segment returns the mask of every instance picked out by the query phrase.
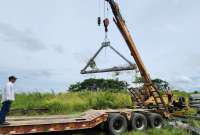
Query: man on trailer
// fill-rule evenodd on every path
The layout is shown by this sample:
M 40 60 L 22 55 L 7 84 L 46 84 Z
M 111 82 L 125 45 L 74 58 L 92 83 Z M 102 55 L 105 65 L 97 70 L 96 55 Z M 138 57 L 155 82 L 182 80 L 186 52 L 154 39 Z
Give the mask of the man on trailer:
M 6 85 L 3 91 L 2 92 L 2 107 L 0 113 L 0 125 L 9 125 L 8 121 L 7 123 L 6 121 L 6 117 L 10 110 L 11 105 L 12 103 L 15 99 L 14 87 L 14 83 L 15 83 L 17 79 L 15 76 L 11 76 L 7 79 L 9 80 Z

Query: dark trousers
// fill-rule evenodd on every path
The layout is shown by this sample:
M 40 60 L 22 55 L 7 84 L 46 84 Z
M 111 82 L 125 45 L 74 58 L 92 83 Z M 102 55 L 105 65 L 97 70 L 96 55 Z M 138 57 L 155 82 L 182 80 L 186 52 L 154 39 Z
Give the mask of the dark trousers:
M 6 118 L 7 115 L 10 110 L 11 105 L 12 101 L 5 101 L 1 104 L 3 105 L 0 112 L 0 124 L 5 122 Z

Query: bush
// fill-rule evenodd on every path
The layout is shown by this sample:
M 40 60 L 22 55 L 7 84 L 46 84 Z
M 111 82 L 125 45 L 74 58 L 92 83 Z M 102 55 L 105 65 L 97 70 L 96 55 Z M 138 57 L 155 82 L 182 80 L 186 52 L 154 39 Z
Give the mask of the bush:
M 128 85 L 128 83 L 124 81 L 115 80 L 111 79 L 96 79 L 90 78 L 92 79 L 87 79 L 82 82 L 79 82 L 75 84 L 70 85 L 69 90 L 69 91 L 74 92 L 76 92 L 84 90 L 96 91 L 99 90 L 104 90 L 104 91 L 109 89 L 112 90 L 118 91 L 127 89 Z

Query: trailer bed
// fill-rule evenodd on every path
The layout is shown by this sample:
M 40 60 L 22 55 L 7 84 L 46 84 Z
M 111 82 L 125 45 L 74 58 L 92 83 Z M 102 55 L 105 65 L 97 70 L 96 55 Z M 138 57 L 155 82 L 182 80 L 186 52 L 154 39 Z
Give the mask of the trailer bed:
M 24 134 L 39 133 L 59 131 L 79 130 L 84 129 L 88 129 L 93 128 L 107 120 L 108 114 L 104 111 L 92 110 L 90 110 L 78 116 L 73 116 L 75 117 L 69 116 L 59 115 L 55 116 L 51 116 L 31 117 L 9 117 L 8 119 L 8 123 L 9 121 L 10 125 L 2 126 L 0 126 L 0 133 L 1 135 L 6 134 Z
M 61 115 L 48 116 L 30 117 L 9 117 L 7 121 L 11 124 L 10 125 L 2 126 L 0 126 L 0 135 L 9 134 L 30 134 L 37 133 L 54 132 L 73 131 L 85 129 L 90 129 L 95 127 L 98 125 L 107 121 L 109 113 L 124 113 L 128 116 L 130 116 L 133 110 L 129 109 L 123 109 L 119 110 L 90 110 L 80 115 L 75 116 Z

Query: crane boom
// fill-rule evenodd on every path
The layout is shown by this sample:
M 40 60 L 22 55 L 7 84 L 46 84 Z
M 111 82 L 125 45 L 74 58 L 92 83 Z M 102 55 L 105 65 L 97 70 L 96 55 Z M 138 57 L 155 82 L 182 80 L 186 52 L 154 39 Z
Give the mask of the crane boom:
M 122 35 L 127 44 L 132 55 L 137 65 L 144 82 L 145 96 L 147 96 L 147 98 L 143 100 L 147 100 L 151 97 L 153 97 L 154 100 L 159 109 L 160 109 L 164 110 L 164 114 L 168 114 L 168 109 L 164 100 L 160 93 L 154 85 L 151 80 L 151 78 L 148 72 L 147 71 L 145 66 L 142 60 L 138 51 L 131 35 L 121 14 L 120 12 L 119 5 L 113 0 L 104 0 L 106 1 L 110 4 L 112 11 L 114 15 L 114 21 Z
M 138 51 L 131 35 L 129 31 L 121 14 L 119 10 L 119 6 L 113 1 L 115 0 L 108 0 L 108 2 L 109 2 L 115 17 L 114 20 L 114 21 L 119 29 L 129 48 L 131 52 L 131 54 L 133 57 L 136 63 L 145 83 L 152 83 L 151 80 L 150 75 L 149 75 L 143 62 Z

